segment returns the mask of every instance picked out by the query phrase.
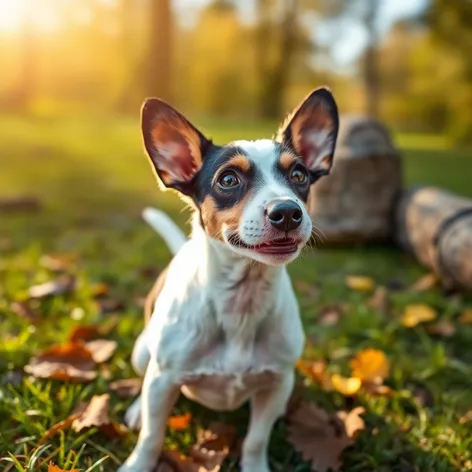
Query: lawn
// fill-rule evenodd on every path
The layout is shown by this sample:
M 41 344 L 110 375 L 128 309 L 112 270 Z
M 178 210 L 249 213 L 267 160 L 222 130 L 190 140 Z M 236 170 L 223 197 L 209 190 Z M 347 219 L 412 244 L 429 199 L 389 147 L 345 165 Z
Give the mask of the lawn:
M 129 361 L 133 341 L 143 325 L 141 300 L 171 256 L 160 240 L 139 218 L 140 209 L 151 204 L 169 212 L 183 226 L 188 218 L 177 197 L 159 192 L 142 150 L 137 119 L 102 116 L 84 117 L 0 117 L 0 198 L 12 195 L 30 195 L 38 198 L 41 208 L 35 212 L 0 213 L 0 353 L 0 457 L 17 457 L 15 465 L 2 459 L 0 470 L 46 470 L 50 460 L 64 469 L 113 471 L 127 456 L 137 438 L 133 432 L 111 439 L 96 427 L 76 432 L 69 427 L 40 442 L 40 438 L 54 425 L 69 416 L 79 401 L 89 401 L 93 395 L 110 392 L 110 381 L 134 377 Z M 472 326 L 459 326 L 458 317 L 466 308 L 472 308 L 472 299 L 455 294 L 445 295 L 438 287 L 415 293 L 407 288 L 426 272 L 409 257 L 393 247 L 362 246 L 354 249 L 312 249 L 289 268 L 299 298 L 308 339 L 305 359 L 325 359 L 330 374 L 350 375 L 349 360 L 363 349 L 374 348 L 385 352 L 391 368 L 385 382 L 392 394 L 375 396 L 362 390 L 348 397 L 313 380 L 299 378 L 307 385 L 302 395 L 330 412 L 364 406 L 365 428 L 342 456 L 343 471 L 435 471 L 472 470 L 472 421 L 460 420 L 472 407 Z M 88 383 L 73 383 L 56 380 L 41 380 L 19 375 L 34 353 L 53 345 L 65 343 L 75 327 L 93 324 L 112 327 L 106 338 L 116 341 L 118 347 L 111 359 L 100 366 L 97 378 Z M 439 185 L 472 197 L 472 151 L 452 149 L 442 137 L 401 135 L 395 138 L 403 151 L 406 183 L 425 183 Z M 216 414 L 181 398 L 173 414 L 191 413 L 190 425 L 182 430 L 169 428 L 165 447 L 186 453 L 194 442 L 197 429 L 215 419 L 236 425 L 240 435 L 245 431 L 248 408 L 229 414 Z M 31 303 L 31 313 L 21 312 L 15 302 L 27 299 L 29 287 L 58 277 L 46 256 L 57 254 L 75 256 L 66 269 L 76 278 L 73 291 Z M 279 421 L 273 433 L 270 451 L 272 471 L 308 472 L 310 468 L 287 441 L 285 421 Z M 203 121 L 203 129 L 218 142 L 239 138 L 270 137 L 274 128 L 268 124 Z M 436 310 L 441 321 L 450 321 L 457 329 L 449 337 L 429 333 L 427 324 L 407 329 L 400 321 L 406 306 L 425 303 Z M 344 280 L 350 275 L 362 275 L 387 288 L 389 308 L 384 312 L 370 303 L 371 294 L 350 289 Z M 109 416 L 119 424 L 132 398 L 120 398 L 111 391 Z M 322 315 L 330 305 L 341 305 L 341 315 L 329 323 Z M 227 458 L 222 471 L 237 471 L 237 458 Z

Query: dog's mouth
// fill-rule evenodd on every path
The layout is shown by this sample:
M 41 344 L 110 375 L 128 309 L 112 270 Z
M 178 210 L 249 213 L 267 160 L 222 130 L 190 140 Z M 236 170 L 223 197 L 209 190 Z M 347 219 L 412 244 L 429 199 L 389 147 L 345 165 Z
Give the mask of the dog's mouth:
M 284 238 L 277 238 L 258 245 L 248 245 L 242 241 L 237 233 L 233 233 L 228 239 L 229 243 L 241 249 L 248 249 L 259 253 L 273 255 L 289 255 L 295 253 L 298 249 L 298 243 L 295 239 L 286 237 Z

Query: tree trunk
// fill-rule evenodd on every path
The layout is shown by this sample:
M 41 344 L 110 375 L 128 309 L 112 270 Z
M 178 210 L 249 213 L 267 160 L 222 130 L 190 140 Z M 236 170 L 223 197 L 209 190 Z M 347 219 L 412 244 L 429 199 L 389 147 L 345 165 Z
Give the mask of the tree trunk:
M 172 40 L 173 22 L 171 6 L 171 0 L 152 0 L 150 15 L 151 26 L 146 68 L 145 89 L 147 96 L 155 96 L 167 100 L 171 100 L 172 56 Z
M 364 55 L 363 68 L 363 76 L 366 100 L 365 110 L 367 115 L 376 118 L 378 117 L 380 86 L 380 78 L 378 66 L 377 48 L 378 40 L 377 30 L 375 22 L 378 16 L 379 0 L 369 0 L 365 17 L 365 24 L 368 34 L 368 44 Z
M 472 200 L 432 187 L 425 187 L 405 193 L 402 197 L 396 213 L 396 224 L 397 240 L 401 247 L 413 254 L 420 262 L 437 273 L 442 279 L 445 288 L 460 288 L 472 291 L 472 225 Z

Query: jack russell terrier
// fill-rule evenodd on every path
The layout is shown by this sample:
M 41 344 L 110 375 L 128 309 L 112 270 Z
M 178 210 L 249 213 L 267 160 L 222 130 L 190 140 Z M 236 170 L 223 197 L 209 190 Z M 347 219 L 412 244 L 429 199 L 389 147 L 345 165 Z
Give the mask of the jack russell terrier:
M 147 99 L 142 109 L 142 130 L 145 148 L 158 180 L 164 187 L 176 190 L 195 210 L 192 235 L 188 241 L 180 230 L 164 213 L 147 208 L 142 215 L 164 239 L 174 255 L 169 267 L 162 273 L 148 297 L 146 309 L 148 323 L 136 342 L 132 356 L 133 367 L 144 377 L 142 393 L 125 414 L 128 427 L 141 430 L 137 444 L 118 472 L 151 472 L 156 465 L 163 443 L 168 416 L 180 393 L 213 410 L 234 410 L 250 399 L 251 420 L 243 446 L 241 464 L 243 472 L 269 472 L 267 450 L 270 434 L 275 421 L 283 414 L 294 385 L 294 365 L 302 353 L 304 337 L 297 301 L 285 265 L 296 258 L 311 236 L 313 227 L 306 207 L 310 186 L 331 170 L 338 130 L 338 113 L 335 101 L 329 89 L 319 88 L 308 95 L 281 127 L 274 140 L 237 141 L 221 146 L 213 144 L 182 115 L 168 104 L 158 99 Z

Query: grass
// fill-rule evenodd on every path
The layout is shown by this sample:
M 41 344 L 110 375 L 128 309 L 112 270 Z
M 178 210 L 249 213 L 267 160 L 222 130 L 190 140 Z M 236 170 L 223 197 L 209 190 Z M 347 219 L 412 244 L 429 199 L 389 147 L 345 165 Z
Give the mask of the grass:
M 68 416 L 78 400 L 89 400 L 94 394 L 107 392 L 110 380 L 135 376 L 128 362 L 134 339 L 142 327 L 142 311 L 135 298 L 143 296 L 153 283 L 148 268 L 163 269 L 170 255 L 155 234 L 139 218 L 139 211 L 149 203 L 168 211 L 182 225 L 189 215 L 180 212 L 181 206 L 175 196 L 159 193 L 141 149 L 137 119 L 97 116 L 90 118 L 66 117 L 59 118 L 4 116 L 0 118 L 0 196 L 29 194 L 39 197 L 43 210 L 30 214 L 0 215 L 0 344 L 0 455 L 17 457 L 13 470 L 45 470 L 49 458 L 65 469 L 112 471 L 127 456 L 137 437 L 133 434 L 111 441 L 94 429 L 79 434 L 67 429 L 38 447 L 38 439 L 54 424 Z M 331 371 L 347 374 L 349 358 L 361 349 L 372 347 L 385 351 L 393 368 L 387 384 L 396 391 L 392 398 L 361 395 L 351 400 L 313 385 L 305 393 L 328 410 L 364 405 L 367 428 L 343 456 L 343 471 L 436 471 L 472 470 L 472 425 L 458 420 L 472 406 L 472 327 L 460 327 L 452 338 L 432 337 L 423 328 L 405 329 L 399 319 L 406 304 L 427 303 L 438 309 L 441 319 L 455 320 L 462 309 L 472 306 L 471 298 L 444 295 L 438 288 L 417 295 L 405 290 L 391 291 L 391 313 L 384 317 L 368 306 L 368 295 L 350 291 L 343 282 L 347 274 L 371 275 L 378 284 L 407 286 L 425 272 L 408 256 L 391 247 L 360 246 L 354 249 L 320 249 L 311 251 L 289 268 L 297 289 L 309 343 L 306 356 L 327 358 Z M 97 380 L 85 385 L 25 378 L 17 387 L 7 383 L 5 374 L 21 370 L 32 355 L 40 349 L 65 341 L 75 325 L 106 322 L 110 315 L 102 313 L 93 294 L 93 286 L 101 281 L 109 285 L 112 298 L 123 301 L 124 308 L 118 312 L 119 322 L 111 336 L 120 346 Z M 406 182 L 410 183 L 431 183 L 471 196 L 472 159 L 468 150 L 453 150 L 442 138 L 425 136 L 397 136 L 404 155 Z M 15 315 L 10 304 L 25 297 L 27 288 L 55 276 L 40 263 L 43 253 L 77 253 L 79 260 L 73 270 L 78 285 L 72 293 L 45 300 L 34 307 L 42 322 L 34 324 Z M 181 398 L 174 412 L 193 412 L 192 426 L 184 432 L 168 431 L 166 446 L 186 450 L 194 440 L 196 428 L 215 418 L 233 422 L 244 432 L 248 408 L 229 414 L 215 414 Z M 308 472 L 308 467 L 286 441 L 283 420 L 277 424 L 271 442 L 271 464 L 274 471 Z M 204 122 L 204 130 L 210 130 L 217 143 L 243 136 L 249 138 L 271 135 L 271 125 Z M 323 306 L 342 301 L 348 310 L 336 326 L 321 326 L 316 317 Z M 110 415 L 119 422 L 131 400 L 121 400 L 112 395 Z M 224 472 L 238 471 L 235 459 L 226 463 Z M 313 290 L 306 290 L 300 281 L 308 282 Z M 421 393 L 429 399 L 425 402 L 418 400 Z M 0 471 L 9 463 L 1 461 Z

